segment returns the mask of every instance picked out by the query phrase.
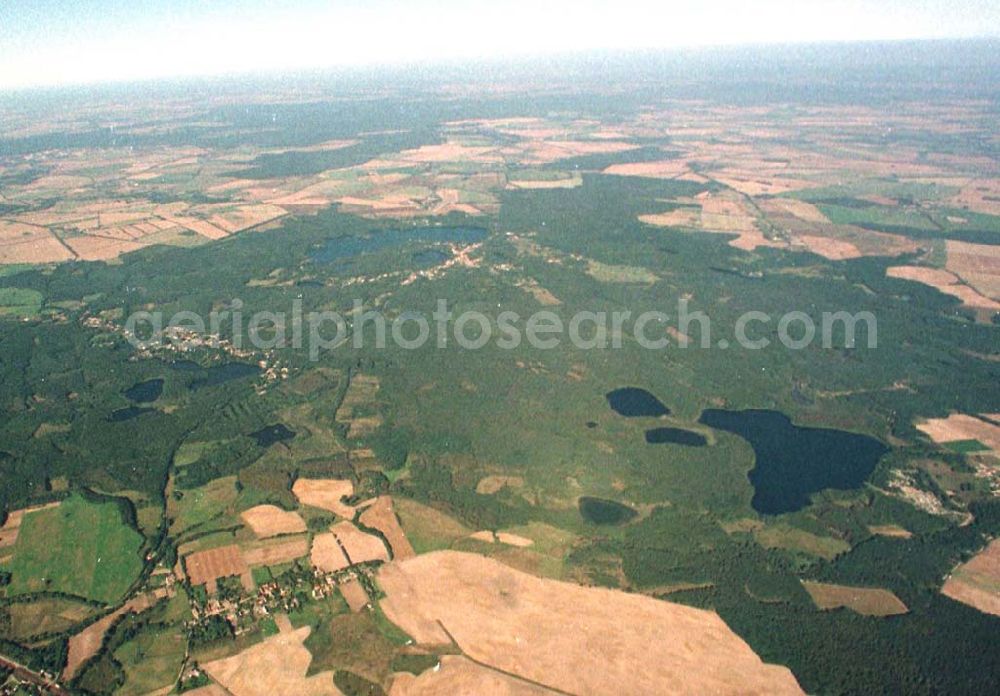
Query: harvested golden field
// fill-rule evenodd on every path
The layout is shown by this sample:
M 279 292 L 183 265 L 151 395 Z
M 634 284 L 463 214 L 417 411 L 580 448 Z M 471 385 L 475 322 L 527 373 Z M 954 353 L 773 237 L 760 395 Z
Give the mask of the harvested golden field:
M 494 147 L 470 147 L 455 143 L 446 143 L 438 145 L 426 145 L 414 150 L 405 151 L 399 154 L 399 159 L 411 162 L 433 163 L 465 161 L 486 162 L 498 162 L 500 159 Z
M 698 210 L 694 208 L 679 208 L 666 213 L 641 215 L 637 218 L 642 222 L 652 225 L 662 227 L 699 227 L 701 216 Z
M 396 674 L 389 692 L 390 696 L 444 696 L 452 694 L 478 694 L 494 696 L 540 696 L 557 693 L 551 690 L 477 664 L 465 657 L 457 655 L 445 655 L 441 657 L 439 668 L 428 670 L 417 676 L 408 673 Z
M 16 640 L 24 640 L 47 633 L 59 633 L 67 630 L 96 613 L 97 608 L 76 600 L 59 597 L 43 597 L 27 601 L 19 601 L 9 604 L 6 608 L 10 621 L 7 629 L 9 638 Z
M 604 169 L 603 173 L 609 175 L 671 179 L 688 172 L 688 163 L 680 160 L 665 160 L 648 162 L 619 164 L 612 165 Z
M 480 530 L 469 535 L 469 538 L 474 540 L 492 544 L 497 541 L 493 532 L 488 530 Z
M 778 211 L 789 214 L 802 220 L 807 222 L 822 223 L 830 223 L 830 221 L 816 206 L 804 201 L 786 198 L 776 198 L 766 200 L 761 202 L 761 208 L 767 212 Z
M 894 538 L 904 538 L 902 539 L 912 538 L 912 533 L 905 529 L 896 525 L 870 525 L 869 530 L 872 534 Z
M 548 307 L 551 306 L 557 306 L 562 304 L 561 300 L 546 288 L 542 286 L 533 278 L 526 278 L 516 283 L 516 285 L 530 294 L 540 305 Z
M 496 538 L 498 542 L 512 546 L 523 548 L 531 546 L 534 544 L 534 540 L 509 532 L 501 532 L 496 532 Z
M 103 641 L 104 635 L 114 622 L 125 610 L 120 609 L 91 624 L 81 632 L 76 634 L 69 639 L 68 648 L 67 662 L 62 674 L 64 679 L 71 679 L 88 659 L 97 654 Z
M 360 439 L 368 436 L 375 432 L 383 423 L 381 415 L 374 415 L 376 416 L 358 417 L 351 420 L 347 438 L 353 440 Z
M 579 173 L 575 173 L 570 176 L 562 178 L 538 179 L 524 179 L 514 178 L 508 181 L 507 188 L 518 190 L 538 190 L 567 189 L 576 188 L 583 185 L 583 181 L 582 177 Z
M 611 141 L 553 140 L 531 139 L 504 150 L 504 154 L 519 156 L 526 162 L 535 164 L 548 163 L 577 156 L 597 154 L 611 154 L 638 149 L 638 145 L 625 142 Z
M 592 259 L 587 259 L 586 273 L 598 281 L 608 283 L 625 283 L 652 284 L 658 281 L 659 277 L 648 269 L 636 266 L 606 264 Z
M 306 524 L 298 513 L 291 511 L 286 511 L 274 505 L 260 505 L 245 511 L 241 514 L 241 518 L 253 531 L 258 538 L 266 538 L 283 534 L 301 533 L 306 531 Z
M 188 696 L 229 696 L 228 692 L 224 689 L 216 684 L 210 684 L 208 685 L 184 692 Z
M 389 561 L 389 555 L 384 543 L 379 537 L 363 532 L 350 522 L 343 521 L 331 527 L 331 531 L 344 550 L 351 564 L 364 563 L 378 560 Z
M 859 258 L 863 255 L 856 245 L 848 241 L 836 238 L 813 235 L 796 235 L 795 240 L 811 252 L 831 260 L 843 260 Z
M 757 528 L 752 532 L 756 541 L 766 548 L 781 548 L 799 551 L 831 560 L 840 554 L 850 550 L 850 545 L 844 540 L 826 536 L 820 536 L 786 524 L 778 523 L 768 526 Z
M 292 491 L 301 504 L 308 505 L 330 511 L 341 517 L 351 519 L 354 515 L 354 507 L 342 502 L 343 498 L 352 495 L 354 491 L 353 484 L 350 480 L 324 479 L 300 479 L 295 481 Z
M 493 544 L 498 543 L 519 548 L 527 548 L 534 544 L 533 540 L 519 535 L 508 532 L 495 532 L 487 530 L 482 530 L 469 535 L 469 538 L 486 543 Z
M 238 546 L 230 545 L 189 554 L 184 560 L 186 573 L 192 585 L 198 585 L 205 584 L 210 595 L 216 591 L 216 580 L 220 578 L 239 576 L 247 589 L 253 589 L 253 584 L 249 569 L 241 554 Z
M 910 280 L 939 288 L 955 284 L 960 282 L 957 276 L 950 272 L 942 269 L 918 266 L 894 266 L 887 269 L 887 276 L 900 279 Z
M 307 672 L 313 657 L 303 643 L 312 630 L 308 627 L 303 627 L 291 633 L 283 633 L 270 637 L 234 656 L 210 662 L 203 665 L 204 670 L 232 696 L 275 696 L 281 694 L 289 696 L 330 696 L 342 693 L 333 685 L 333 672 L 324 672 L 308 677 Z
M 714 613 L 633 594 L 537 578 L 479 555 L 442 551 L 383 566 L 377 578 L 387 596 L 381 604 L 386 616 L 424 646 L 456 643 L 465 656 L 482 664 L 566 693 L 662 694 L 666 683 L 675 692 L 766 694 L 803 693 L 788 668 L 766 664 Z
M 358 374 L 352 376 L 347 392 L 337 412 L 337 419 L 342 422 L 346 422 L 354 417 L 356 408 L 368 406 L 374 403 L 380 388 L 380 381 L 378 377 L 370 375 Z
M 973 607 L 983 612 L 1000 616 L 1000 540 L 994 540 L 989 546 L 967 563 L 956 568 L 946 581 L 942 589 L 944 595 Z
M 373 504 L 366 509 L 360 516 L 359 521 L 367 527 L 375 529 L 382 533 L 389 543 L 394 559 L 406 559 L 415 555 L 415 551 L 406 536 L 397 518 L 392 497 L 387 496 L 379 496 Z
M 921 283 L 937 289 L 941 292 L 958 298 L 966 306 L 991 310 L 1000 311 L 1000 303 L 983 296 L 973 288 L 963 283 L 959 277 L 947 270 L 916 266 L 897 266 L 886 269 L 887 276 Z
M 847 608 L 859 614 L 867 616 L 890 616 L 908 613 L 906 605 L 891 591 L 879 588 L 865 588 L 804 581 L 803 585 L 819 609 L 824 610 Z
M 48 503 L 48 504 L 31 507 L 13 511 L 9 513 L 4 524 L 0 529 L 0 549 L 12 546 L 16 543 L 20 528 L 25 516 L 30 513 L 52 508 L 59 506 L 59 502 Z
M 67 261 L 76 257 L 74 253 L 46 230 L 31 232 L 30 238 L 25 238 L 14 241 L 0 241 L 0 264 L 30 264 Z
M 213 215 L 207 221 L 214 226 L 229 233 L 241 232 L 264 224 L 285 216 L 288 212 L 279 206 L 270 204 L 258 204 L 241 206 L 225 212 Z
M 101 618 L 70 638 L 68 642 L 67 662 L 62 673 L 63 679 L 70 680 L 76 673 L 88 660 L 99 652 L 107 631 L 120 616 L 128 612 L 140 613 L 151 607 L 155 602 L 166 595 L 162 589 L 153 594 L 143 594 L 133 599 L 115 611 Z
M 749 196 L 778 195 L 792 191 L 811 187 L 816 185 L 802 180 L 776 177 L 763 177 L 743 172 L 729 172 L 724 175 L 717 175 L 713 178 L 718 182 Z
M 350 564 L 336 537 L 331 533 L 322 533 L 314 536 L 310 553 L 310 560 L 312 565 L 323 572 L 331 573 L 348 568 Z
M 524 487 L 525 483 L 523 477 L 517 476 L 490 475 L 480 479 L 476 487 L 476 493 L 483 495 L 493 495 L 505 488 L 519 489 Z
M 975 180 L 967 184 L 951 199 L 952 203 L 958 207 L 967 209 L 975 212 L 992 215 L 1000 215 L 1000 179 L 996 178 L 983 179 Z
M 135 251 L 142 248 L 142 245 L 134 241 L 89 235 L 90 236 L 69 237 L 63 240 L 66 244 L 79 259 L 87 261 L 107 260 L 115 258 L 124 253 Z
M 387 194 L 377 198 L 364 198 L 357 196 L 347 196 L 337 199 L 344 211 L 363 216 L 384 217 L 411 217 L 422 212 L 421 204 L 405 195 Z
M 992 299 L 1000 299 L 1000 247 L 993 245 L 975 244 L 948 239 L 946 268 L 956 274 L 983 295 Z
M 309 543 L 308 536 L 304 534 L 293 538 L 272 539 L 247 545 L 240 551 L 246 565 L 251 567 L 264 566 L 272 566 L 290 562 L 309 554 Z
M 715 194 L 701 194 L 697 197 L 702 206 L 700 221 L 702 230 L 706 232 L 712 232 L 736 234 L 737 238 L 729 242 L 730 246 L 746 251 L 750 251 L 763 246 L 779 247 L 784 245 L 779 242 L 767 239 L 758 227 L 756 216 L 745 202 L 731 195 Z
M 192 217 L 180 216 L 171 216 L 163 215 L 165 220 L 177 226 L 182 227 L 198 234 L 210 240 L 218 240 L 230 236 L 228 232 L 206 221 Z
M 929 419 L 921 423 L 916 424 L 917 429 L 923 432 L 935 442 L 939 444 L 945 444 L 975 440 L 991 450 L 995 454 L 1000 455 L 1000 426 L 989 421 L 965 414 L 951 414 L 947 418 Z
M 396 498 L 395 509 L 404 530 L 415 549 L 419 553 L 449 548 L 456 540 L 467 537 L 472 531 L 454 518 L 431 507 L 406 498 Z
M 352 578 L 346 581 L 342 582 L 337 586 L 352 612 L 356 613 L 361 611 L 371 602 L 364 588 L 356 578 Z

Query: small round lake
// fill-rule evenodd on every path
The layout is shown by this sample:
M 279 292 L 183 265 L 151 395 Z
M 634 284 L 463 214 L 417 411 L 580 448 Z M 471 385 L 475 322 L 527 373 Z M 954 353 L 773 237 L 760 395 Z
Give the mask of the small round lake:
M 157 401 L 163 393 L 164 379 L 151 379 L 137 384 L 125 390 L 124 395 L 130 400 L 137 403 L 151 403 Z
M 657 417 L 670 414 L 670 410 L 654 395 L 644 389 L 633 387 L 627 387 L 614 390 L 606 394 L 607 401 L 612 409 L 620 415 L 627 417 Z
M 850 490 L 860 487 L 873 472 L 879 459 L 890 450 L 880 441 L 872 437 L 839 430 L 795 426 L 784 413 L 765 410 L 730 411 L 722 410 L 706 410 L 698 422 L 716 429 L 736 434 L 750 443 L 755 454 L 755 466 L 747 476 L 755 489 L 751 507 L 763 514 L 776 515 L 800 510 L 810 504 L 810 495 L 825 489 Z
M 283 424 L 278 423 L 261 429 L 250 434 L 250 437 L 254 438 L 259 446 L 265 448 L 277 443 L 293 439 L 296 433 Z
M 673 444 L 692 447 L 704 447 L 707 443 L 707 439 L 699 433 L 678 428 L 663 427 L 645 431 L 645 439 L 648 444 Z
M 600 525 L 619 525 L 629 521 L 637 516 L 637 511 L 630 507 L 615 501 L 600 498 L 583 496 L 578 500 L 579 510 L 584 519 L 593 524 Z

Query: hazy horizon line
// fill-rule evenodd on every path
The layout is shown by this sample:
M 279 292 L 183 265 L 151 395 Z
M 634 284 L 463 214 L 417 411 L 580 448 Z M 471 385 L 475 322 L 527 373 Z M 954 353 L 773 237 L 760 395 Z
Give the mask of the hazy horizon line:
M 271 69 L 251 68 L 244 70 L 227 70 L 154 74 L 145 77 L 123 76 L 87 80 L 0 83 L 0 89 L 7 95 L 68 90 L 83 90 L 135 85 L 212 82 L 229 79 L 245 80 L 340 76 L 422 71 L 437 68 L 465 70 L 526 67 L 544 61 L 559 63 L 601 58 L 614 60 L 661 57 L 722 57 L 727 53 L 746 51 L 753 53 L 780 53 L 796 50 L 851 48 L 878 46 L 892 47 L 1000 43 L 1000 33 L 942 37 L 835 39 L 777 42 L 768 41 L 719 43 L 700 43 L 660 47 L 614 48 L 586 48 L 577 50 L 468 57 L 432 57 L 382 61 L 342 62 L 308 66 L 282 66 Z M 1000 66 L 1000 55 L 995 62 Z

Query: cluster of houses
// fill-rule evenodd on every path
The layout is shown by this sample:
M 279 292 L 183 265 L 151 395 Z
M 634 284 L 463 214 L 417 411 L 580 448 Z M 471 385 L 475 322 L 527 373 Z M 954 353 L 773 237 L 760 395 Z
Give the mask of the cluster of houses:
M 365 572 L 365 568 L 355 566 L 351 569 L 329 573 L 314 568 L 300 572 L 289 572 L 270 582 L 262 583 L 256 590 L 256 594 L 248 594 L 235 598 L 224 596 L 211 596 L 203 605 L 193 600 L 191 607 L 193 619 L 190 625 L 196 625 L 215 616 L 223 616 L 230 625 L 234 635 L 241 635 L 255 630 L 260 620 L 276 613 L 289 613 L 301 608 L 304 596 L 314 601 L 323 601 L 336 593 L 338 587 L 358 584 L 357 575 Z

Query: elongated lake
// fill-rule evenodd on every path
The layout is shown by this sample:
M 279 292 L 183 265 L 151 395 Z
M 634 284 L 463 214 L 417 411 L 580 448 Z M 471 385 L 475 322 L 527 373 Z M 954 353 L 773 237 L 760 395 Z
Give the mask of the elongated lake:
M 202 367 L 193 361 L 185 360 L 179 360 L 168 363 L 171 369 L 183 372 L 197 373 L 196 378 L 192 380 L 189 387 L 190 391 L 197 391 L 203 388 L 217 386 L 234 380 L 261 374 L 261 369 L 256 365 L 238 362 L 226 363 L 209 367 Z
M 701 447 L 707 445 L 707 440 L 702 434 L 684 429 L 668 427 L 650 429 L 645 432 L 645 439 L 648 444 L 674 444 L 692 447 Z
M 415 241 L 431 243 L 449 242 L 469 244 L 481 241 L 486 238 L 488 232 L 485 228 L 473 227 L 454 226 L 450 227 L 416 227 L 404 229 L 378 231 L 367 236 L 343 236 L 331 238 L 312 251 L 310 257 L 313 262 L 324 264 L 336 264 L 364 254 L 373 253 L 396 246 Z

